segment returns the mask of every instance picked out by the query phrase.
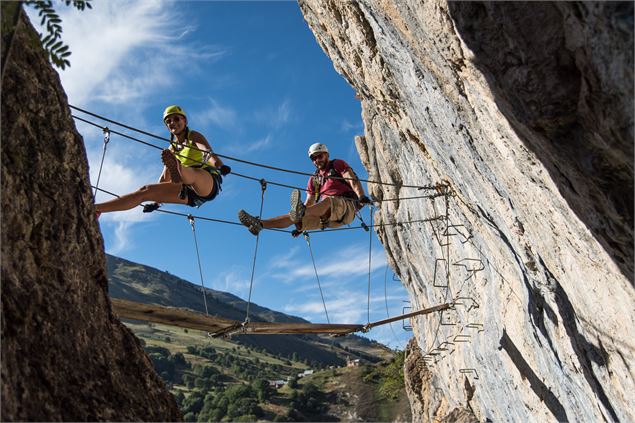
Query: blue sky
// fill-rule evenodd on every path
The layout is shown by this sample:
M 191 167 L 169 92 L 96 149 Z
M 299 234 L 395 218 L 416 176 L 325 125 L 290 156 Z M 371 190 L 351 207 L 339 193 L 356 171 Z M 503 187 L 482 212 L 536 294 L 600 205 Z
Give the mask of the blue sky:
M 327 143 L 332 157 L 347 160 L 362 179 L 367 176 L 354 147 L 354 136 L 363 134 L 360 105 L 354 91 L 338 73 L 315 39 L 295 2 L 127 1 L 95 1 L 92 9 L 80 12 L 58 3 L 57 8 L 63 22 L 63 38 L 72 51 L 70 68 L 59 73 L 70 104 L 167 138 L 169 134 L 160 119 L 166 105 L 179 104 L 188 114 L 189 126 L 205 135 L 217 153 L 278 167 L 312 173 L 313 167 L 306 154 L 309 145 L 317 141 Z M 107 253 L 164 270 L 197 284 L 201 284 L 191 226 L 186 218 L 162 213 L 143 214 L 138 207 L 132 211 L 104 214 L 99 220 Z M 327 321 L 306 241 L 283 233 L 264 231 L 260 238 L 252 296 L 254 303 L 316 322 Z M 360 229 L 311 235 L 311 242 L 330 319 L 334 323 L 367 323 L 369 234 Z M 244 227 L 196 220 L 196 230 L 205 286 L 248 298 L 255 239 Z M 162 170 L 160 151 L 113 134 L 107 148 L 99 187 L 120 195 L 146 184 L 156 182 Z M 260 183 L 231 175 L 225 179 L 220 197 L 198 209 L 168 204 L 163 209 L 217 219 L 236 221 L 239 208 L 256 215 L 260 209 L 261 194 Z M 408 295 L 399 282 L 394 281 L 377 237 L 373 233 L 370 308 L 370 321 L 386 318 L 386 302 L 390 316 L 401 314 Z M 91 182 L 95 185 L 103 150 L 103 135 L 99 129 L 78 121 L 76 126 L 84 138 L 89 162 Z M 237 173 L 304 188 L 308 177 L 273 171 L 225 160 Z M 269 185 L 265 193 L 263 217 L 277 216 L 288 212 L 290 189 Z M 394 348 L 403 348 L 410 335 L 399 322 L 372 330 L 366 335 Z M 166 144 L 74 111 L 79 116 L 162 147 Z M 109 199 L 108 194 L 98 193 L 97 202 Z M 362 214 L 368 223 L 368 208 Z

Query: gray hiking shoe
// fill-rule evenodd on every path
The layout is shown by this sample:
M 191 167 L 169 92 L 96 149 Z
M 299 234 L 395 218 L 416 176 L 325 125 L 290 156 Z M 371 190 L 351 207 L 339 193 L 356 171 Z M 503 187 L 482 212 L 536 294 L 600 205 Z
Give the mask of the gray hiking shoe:
M 293 223 L 299 223 L 302 219 L 304 215 L 306 207 L 301 200 L 301 194 L 299 189 L 294 189 L 291 194 L 291 198 L 290 202 L 291 204 L 291 208 L 289 214 L 290 218 Z
M 257 236 L 262 229 L 262 222 L 256 217 L 249 214 L 243 210 L 238 211 L 238 216 L 240 223 L 247 227 L 252 234 Z

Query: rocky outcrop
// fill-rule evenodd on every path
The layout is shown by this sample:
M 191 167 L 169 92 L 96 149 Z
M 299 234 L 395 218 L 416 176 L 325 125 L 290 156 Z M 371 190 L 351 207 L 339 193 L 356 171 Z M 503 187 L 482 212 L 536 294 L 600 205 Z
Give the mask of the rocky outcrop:
M 300 0 L 305 19 L 337 71 L 354 87 L 360 97 L 366 136 L 357 138 L 357 147 L 371 179 L 396 185 L 369 184 L 369 190 L 378 200 L 430 195 L 419 199 L 381 202 L 376 224 L 435 218 L 426 224 L 385 226 L 378 233 L 392 266 L 408 290 L 413 307 L 418 308 L 453 300 L 455 309 L 412 322 L 420 358 L 406 364 L 410 400 L 415 421 L 450 420 L 469 411 L 480 421 L 633 421 L 635 334 L 629 329 L 635 322 L 635 296 L 633 278 L 633 2 L 526 2 L 362 1 Z M 433 186 L 437 189 L 417 190 L 403 185 Z
M 1 421 L 140 421 L 171 421 L 180 419 L 178 408 L 135 336 L 113 316 L 108 296 L 103 242 L 95 217 L 83 140 L 76 130 L 58 76 L 47 61 L 36 34 L 17 2 L 2 2 L 2 97 L 1 120 L 2 154 L 1 160 L 2 206 L 2 306 Z

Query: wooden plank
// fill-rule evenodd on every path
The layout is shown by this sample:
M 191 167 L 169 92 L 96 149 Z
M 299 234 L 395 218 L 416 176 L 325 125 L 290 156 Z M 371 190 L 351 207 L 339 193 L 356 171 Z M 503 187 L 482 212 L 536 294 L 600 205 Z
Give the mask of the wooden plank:
M 251 322 L 245 328 L 243 332 L 238 333 L 253 334 L 318 334 L 322 333 L 327 334 L 347 334 L 363 330 L 363 325 L 351 324 L 324 324 L 302 323 L 282 323 L 260 322 Z
M 121 299 L 111 298 L 114 312 L 120 318 L 145 321 L 198 330 L 213 332 L 233 326 L 241 323 L 236 321 L 217 317 L 209 316 L 189 310 L 163 306 L 154 304 L 148 304 L 125 300 Z
M 346 334 L 362 330 L 363 325 L 343 324 L 282 323 L 262 322 L 249 322 L 246 326 L 238 321 L 210 316 L 189 310 L 152 304 L 148 304 L 119 299 L 111 298 L 113 309 L 119 318 L 145 321 L 162 324 L 205 331 L 212 333 L 235 334 L 306 334 L 311 333 Z

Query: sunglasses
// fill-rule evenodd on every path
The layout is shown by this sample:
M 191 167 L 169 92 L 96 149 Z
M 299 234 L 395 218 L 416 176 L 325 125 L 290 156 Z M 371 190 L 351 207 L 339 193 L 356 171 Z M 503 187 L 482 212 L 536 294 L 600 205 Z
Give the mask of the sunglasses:
M 314 161 L 320 157 L 324 154 L 326 154 L 323 152 L 319 152 L 321 153 L 316 153 L 310 156 L 310 158 L 313 162 Z
M 164 121 L 164 123 L 169 124 L 173 122 L 175 123 L 181 120 L 183 118 L 179 115 L 176 115 L 172 116 L 168 116 Z

